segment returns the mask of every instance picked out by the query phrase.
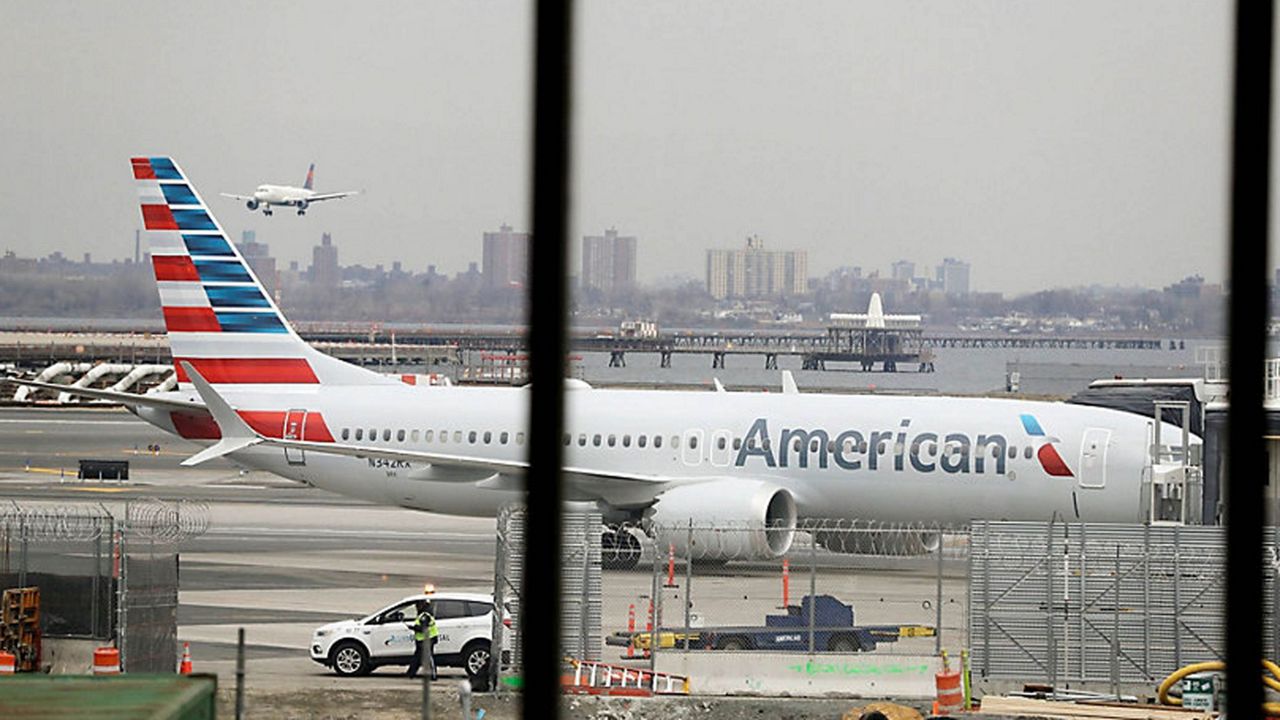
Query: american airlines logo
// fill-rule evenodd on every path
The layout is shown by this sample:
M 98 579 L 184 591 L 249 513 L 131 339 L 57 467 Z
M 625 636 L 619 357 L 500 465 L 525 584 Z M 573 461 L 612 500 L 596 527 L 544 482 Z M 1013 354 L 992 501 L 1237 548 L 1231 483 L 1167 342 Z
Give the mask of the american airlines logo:
M 1020 418 L 1024 428 L 1028 435 L 1045 439 L 1037 451 L 1037 458 L 1048 475 L 1063 477 L 1073 477 L 1073 474 L 1057 451 L 1055 445 L 1061 440 L 1055 437 L 1047 436 L 1036 418 L 1029 414 L 1021 414 Z
M 1004 474 L 1009 456 L 1009 442 L 1005 435 L 999 433 L 981 434 L 917 432 L 911 428 L 912 418 L 903 418 L 896 430 L 861 431 L 849 428 L 835 433 L 824 429 L 783 428 L 777 436 L 771 435 L 766 418 L 756 418 L 738 450 L 734 465 L 744 467 L 754 459 L 770 468 L 807 467 L 814 466 L 824 469 L 832 465 L 849 471 L 890 469 L 901 472 L 908 468 L 921 473 L 940 471 L 953 474 Z M 1046 441 L 1037 449 L 1037 458 L 1049 475 L 1069 477 L 1073 475 L 1053 446 L 1059 440 L 1046 435 L 1032 415 L 1022 415 L 1021 419 L 1028 434 Z

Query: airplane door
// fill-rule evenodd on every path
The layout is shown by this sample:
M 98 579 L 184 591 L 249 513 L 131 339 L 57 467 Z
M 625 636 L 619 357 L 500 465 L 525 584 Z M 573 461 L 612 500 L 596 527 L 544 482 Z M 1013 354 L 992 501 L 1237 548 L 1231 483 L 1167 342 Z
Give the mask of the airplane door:
M 1079 487 L 1098 489 L 1104 488 L 1106 483 L 1106 456 L 1111 430 L 1098 428 L 1087 428 L 1084 433 L 1082 440 L 1079 468 Z
M 285 440 L 302 440 L 305 435 L 305 427 L 307 411 L 303 409 L 291 409 L 286 412 L 282 436 Z M 305 465 L 305 454 L 303 450 L 292 448 L 285 448 L 285 458 L 289 465 Z
M 710 449 L 711 463 L 716 466 L 721 467 L 727 467 L 731 462 L 732 441 L 730 432 L 726 430 L 717 430 L 712 433 L 710 444 Z
M 683 436 L 683 460 L 686 465 L 695 466 L 700 464 L 702 460 L 703 446 L 703 431 L 699 429 L 686 430 Z

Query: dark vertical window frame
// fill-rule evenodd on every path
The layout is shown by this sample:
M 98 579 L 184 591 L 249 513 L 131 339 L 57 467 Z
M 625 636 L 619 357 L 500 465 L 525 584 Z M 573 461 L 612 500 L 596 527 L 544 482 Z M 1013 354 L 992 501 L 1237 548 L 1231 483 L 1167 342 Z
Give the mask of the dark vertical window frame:
M 564 423 L 563 373 L 567 347 L 567 268 L 571 100 L 571 3 L 567 0 L 538 0 L 535 10 L 532 235 L 528 274 L 530 403 L 529 432 L 529 466 L 526 478 L 527 499 L 525 579 L 560 577 L 562 509 L 562 435 Z M 520 627 L 523 635 L 523 717 L 559 718 L 560 640 L 560 585 L 553 582 L 541 584 L 536 592 L 523 592 L 523 610 Z
M 1266 474 L 1263 407 L 1266 323 L 1269 305 L 1267 287 L 1271 127 L 1272 57 L 1274 10 L 1272 0 L 1237 0 L 1236 9 L 1230 196 L 1230 262 L 1229 351 L 1230 405 L 1228 414 L 1227 539 L 1227 602 L 1226 659 L 1229 673 L 1228 714 L 1236 718 L 1261 717 L 1264 693 L 1260 676 L 1262 600 L 1262 575 L 1263 479 Z

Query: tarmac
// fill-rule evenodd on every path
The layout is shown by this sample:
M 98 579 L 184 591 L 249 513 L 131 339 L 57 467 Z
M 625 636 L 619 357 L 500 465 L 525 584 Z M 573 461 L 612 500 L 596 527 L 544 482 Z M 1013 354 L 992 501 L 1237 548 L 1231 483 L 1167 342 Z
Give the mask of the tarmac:
M 208 531 L 182 543 L 177 637 L 190 644 L 196 672 L 217 674 L 224 701 L 234 684 L 237 629 L 246 629 L 246 695 L 260 710 L 249 717 L 401 717 L 418 711 L 422 687 L 391 666 L 360 678 L 342 678 L 308 659 L 307 649 L 313 628 L 326 622 L 362 616 L 431 584 L 444 590 L 493 592 L 496 521 L 490 518 L 463 518 L 371 505 L 258 472 L 245 472 L 223 459 L 192 470 L 178 465 L 200 447 L 162 432 L 122 410 L 0 408 L 0 497 L 22 503 L 100 503 L 123 516 L 123 503 L 149 498 L 195 501 L 208 506 Z M 901 622 L 934 623 L 935 569 L 930 565 L 864 569 L 855 574 L 821 573 L 819 590 L 856 603 L 860 623 Z M 773 569 L 731 567 L 693 578 L 697 611 L 717 624 L 756 622 L 777 596 L 778 577 Z M 606 572 L 605 634 L 625 626 L 626 606 L 649 592 L 652 575 L 648 567 L 631 572 Z M 944 629 L 949 647 L 963 646 L 964 582 L 950 572 L 944 587 Z M 80 482 L 74 472 L 81 458 L 130 460 L 132 477 L 126 482 Z M 759 698 L 743 716 L 839 717 L 855 700 L 814 701 L 813 714 L 793 715 Z M 572 717 L 649 716 L 608 701 L 575 700 Z M 460 669 L 442 669 L 439 698 L 452 697 L 465 676 Z M 514 717 L 513 700 L 491 696 L 476 703 L 492 703 L 491 717 Z M 933 652 L 934 639 L 922 638 L 902 642 L 904 651 Z M 792 577 L 794 598 L 807 592 L 808 577 Z

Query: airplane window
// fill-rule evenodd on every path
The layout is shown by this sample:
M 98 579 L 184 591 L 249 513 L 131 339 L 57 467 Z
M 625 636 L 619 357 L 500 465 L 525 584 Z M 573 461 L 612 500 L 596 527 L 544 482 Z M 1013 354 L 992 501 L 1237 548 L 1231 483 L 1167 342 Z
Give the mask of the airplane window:
M 656 449 L 660 449 L 663 443 L 663 439 L 661 435 L 654 435 L 653 446 Z
M 622 437 L 622 443 L 623 447 L 631 447 L 631 436 L 628 434 L 624 434 Z
M 646 447 L 647 441 L 647 435 L 642 434 L 637 437 L 637 446 L 641 448 Z
M 680 440 L 678 435 L 672 435 L 670 445 L 673 448 L 680 448 Z
M 904 451 L 904 444 L 900 442 L 895 444 L 894 448 L 895 450 L 895 454 L 901 455 Z
M 459 430 L 455 430 L 453 434 L 453 442 L 460 444 L 463 440 L 463 433 Z
M 568 447 L 571 443 L 571 435 L 568 433 L 563 433 L 563 444 Z M 519 444 L 520 438 L 519 434 L 517 439 Z
M 341 434 L 341 439 L 345 441 L 349 438 L 349 428 L 343 428 Z
M 717 438 L 717 449 L 722 450 L 726 449 L 727 441 L 725 437 L 722 436 Z
M 752 450 L 755 450 L 757 445 L 756 438 L 752 437 L 747 440 L 747 447 Z
M 516 445 L 524 445 L 524 433 L 519 431 L 516 435 Z M 568 436 L 566 433 L 566 446 L 568 443 Z
M 475 444 L 477 440 L 477 431 L 470 431 L 468 435 L 468 442 L 471 444 Z
M 382 438 L 384 442 L 389 442 L 391 438 L 391 429 L 388 428 L 383 430 L 382 434 Z
M 419 439 L 419 429 L 413 429 L 411 433 L 411 440 L 413 443 L 417 443 Z
M 607 443 L 609 447 L 615 447 L 616 445 L 617 439 L 616 435 L 610 434 L 607 439 Z
M 434 434 L 432 430 L 426 430 L 424 436 L 424 440 L 428 443 L 432 443 Z
M 406 431 L 403 429 L 398 429 L 396 437 L 398 442 L 404 442 L 406 435 Z
M 483 435 L 483 440 L 484 444 L 490 444 L 492 439 L 492 431 L 485 431 Z
M 690 449 L 697 449 L 698 445 L 698 437 L 692 434 L 689 438 L 689 445 L 688 445 Z
M 1017 456 L 1017 447 L 1011 444 L 1008 448 L 1008 455 L 1009 459 L 1015 459 Z
M 362 428 L 357 428 L 355 432 L 355 439 L 358 441 L 363 439 L 363 435 L 364 433 Z
M 447 430 L 441 430 L 439 436 L 439 441 L 442 443 L 447 443 L 449 440 L 449 435 Z
M 585 447 L 587 439 L 585 434 L 579 434 L 578 439 L 578 445 L 581 447 Z
M 500 444 L 505 445 L 508 443 L 509 437 L 509 433 L 504 431 L 500 434 L 499 439 Z
M 1029 445 L 1024 448 L 1024 455 L 1025 459 L 1030 459 L 1032 456 L 1033 448 Z
M 853 441 L 850 439 L 846 439 L 843 444 L 844 452 L 848 453 L 853 451 L 854 447 Z
M 595 434 L 592 439 L 593 445 L 597 447 L 601 446 L 602 442 L 602 436 L 599 434 Z
M 742 438 L 734 438 L 732 448 L 736 451 L 740 450 L 742 445 Z
M 799 438 L 794 438 L 792 444 L 792 450 L 796 452 L 800 451 L 801 447 L 801 442 Z
M 377 430 L 373 428 L 368 430 L 368 435 L 370 442 L 375 442 L 377 439 Z

